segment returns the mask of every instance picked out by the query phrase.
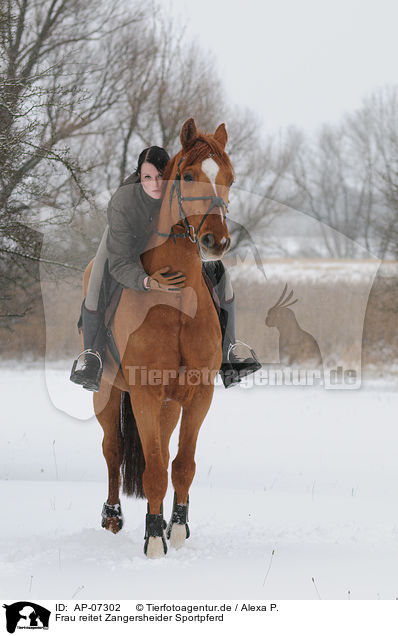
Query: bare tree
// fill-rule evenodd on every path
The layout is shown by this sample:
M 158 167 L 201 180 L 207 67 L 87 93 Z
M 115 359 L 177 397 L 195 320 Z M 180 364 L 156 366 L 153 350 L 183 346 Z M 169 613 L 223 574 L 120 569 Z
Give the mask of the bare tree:
M 29 260 L 33 254 L 24 253 L 24 231 L 14 231 L 19 222 L 30 223 L 38 227 L 49 220 L 65 220 L 65 210 L 73 217 L 73 206 L 90 196 L 90 189 L 84 175 L 95 163 L 95 156 L 86 166 L 79 161 L 82 147 L 78 140 L 82 133 L 93 134 L 95 126 L 99 126 L 108 111 L 116 106 L 125 92 L 125 79 L 131 60 L 132 48 L 131 27 L 144 22 L 144 12 L 137 2 L 127 11 L 123 3 L 116 1 L 106 3 L 96 0 L 0 0 L 0 248 L 5 269 L 11 254 L 18 257 L 22 277 L 25 260 Z M 37 215 L 38 208 L 40 212 L 39 223 Z
M 76 184 L 80 186 L 77 169 L 66 144 L 61 144 L 97 121 L 116 103 L 125 90 L 124 80 L 127 63 L 122 67 L 120 63 L 127 51 L 126 39 L 119 45 L 121 32 L 142 19 L 141 10 L 133 10 L 126 19 L 119 2 L 105 4 L 94 0 L 85 1 L 81 0 L 21 0 L 16 3 L 9 0 L 2 0 L 1 23 L 0 33 L 2 89 L 0 101 L 1 117 L 0 129 L 2 172 L 0 203 L 2 210 L 15 210 L 25 205 L 24 192 L 31 192 L 36 168 L 44 161 L 61 166 L 74 176 Z M 37 191 L 44 190 L 40 183 Z
M 324 126 L 314 138 L 303 138 L 293 166 L 292 178 L 297 188 L 295 206 L 321 221 L 319 228 L 325 251 L 332 257 L 355 257 L 360 251 L 355 245 L 361 246 L 381 258 L 398 253 L 398 87 L 385 87 L 364 99 L 360 108 L 344 117 L 340 124 Z M 339 232 L 330 232 L 327 228 L 333 228 Z
M 368 232 L 367 239 L 369 249 L 373 249 L 382 259 L 388 255 L 397 257 L 398 251 L 398 86 L 387 86 L 374 92 L 363 100 L 361 108 L 345 118 L 345 131 L 350 143 L 350 149 L 356 159 L 356 173 L 360 172 L 367 185 L 367 196 L 364 212 L 366 216 Z
M 300 149 L 297 153 L 292 172 L 292 176 L 297 188 L 295 207 L 319 220 L 319 240 L 323 244 L 323 248 L 319 245 L 320 253 L 325 250 L 328 255 L 334 257 L 355 257 L 358 251 L 356 244 L 368 247 L 371 227 L 369 222 L 372 204 L 372 193 L 369 162 L 363 161 L 359 171 L 356 153 L 349 142 L 346 125 L 331 126 L 324 125 L 313 140 L 303 140 Z M 337 232 L 330 232 L 328 228 L 331 228 Z
M 290 129 L 284 134 L 280 133 L 272 136 L 262 137 L 260 124 L 250 111 L 246 110 L 240 117 L 232 118 L 231 136 L 232 146 L 231 156 L 235 158 L 236 182 L 231 192 L 231 216 L 239 223 L 231 224 L 232 248 L 239 251 L 247 246 L 255 235 L 259 238 L 259 249 L 270 246 L 270 227 L 274 221 L 286 211 L 286 207 L 293 204 L 296 199 L 296 191 L 291 182 L 291 169 L 298 147 L 297 131 Z
M 209 54 L 205 54 L 196 42 L 186 42 L 184 26 L 173 22 L 168 16 L 162 15 L 157 22 L 157 32 L 158 52 L 154 69 L 156 80 L 156 87 L 149 100 L 138 131 L 138 137 L 145 146 L 155 143 L 168 149 L 171 154 L 178 150 L 178 140 L 182 122 L 193 115 L 199 127 L 205 130 L 213 130 L 223 115 L 225 104 L 224 90 L 216 69 L 214 61 Z

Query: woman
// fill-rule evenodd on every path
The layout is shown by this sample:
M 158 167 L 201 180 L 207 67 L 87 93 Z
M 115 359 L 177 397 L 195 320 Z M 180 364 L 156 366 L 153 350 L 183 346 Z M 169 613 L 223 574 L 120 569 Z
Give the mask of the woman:
M 108 225 L 104 233 L 95 258 L 89 281 L 86 297 L 82 307 L 82 315 L 84 346 L 84 366 L 76 371 L 76 360 L 70 377 L 71 381 L 91 391 L 99 391 L 102 372 L 102 362 L 106 345 L 106 332 L 103 313 L 99 308 L 99 298 L 104 268 L 107 260 L 110 274 L 123 286 L 141 291 L 160 290 L 166 293 L 173 293 L 184 286 L 185 277 L 182 272 L 168 272 L 169 268 L 164 268 L 149 276 L 143 268 L 140 258 L 148 242 L 153 224 L 160 210 L 162 199 L 162 174 L 169 160 L 169 154 L 162 148 L 154 146 L 143 150 L 139 156 L 137 169 L 118 189 L 111 199 L 108 208 Z M 262 366 L 252 357 L 241 360 L 234 355 L 235 337 L 235 303 L 229 276 L 221 261 L 204 263 L 204 273 L 210 281 L 220 301 L 220 321 L 223 338 L 223 362 L 220 371 L 226 388 L 238 382 L 245 376 L 257 370 Z

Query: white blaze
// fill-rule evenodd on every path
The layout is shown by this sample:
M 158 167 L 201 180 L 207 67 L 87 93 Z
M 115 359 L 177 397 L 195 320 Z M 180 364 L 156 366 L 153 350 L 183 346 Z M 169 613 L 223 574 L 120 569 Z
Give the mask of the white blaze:
M 216 196 L 217 195 L 216 186 L 216 179 L 219 171 L 219 167 L 215 161 L 211 158 L 206 158 L 202 163 L 202 169 L 208 178 L 212 185 Z M 223 220 L 223 211 L 220 207 L 220 215 Z

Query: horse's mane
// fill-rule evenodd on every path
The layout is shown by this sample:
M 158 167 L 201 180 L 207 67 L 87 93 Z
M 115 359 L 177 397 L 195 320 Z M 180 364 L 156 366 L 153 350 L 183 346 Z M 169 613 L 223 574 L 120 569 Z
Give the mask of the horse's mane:
M 228 156 L 219 143 L 213 136 L 200 132 L 194 139 L 185 151 L 185 154 L 181 151 L 171 158 L 167 165 L 163 174 L 163 180 L 167 182 L 171 178 L 176 159 L 182 156 L 183 160 L 182 169 L 186 166 L 190 166 L 211 156 L 217 158 L 220 164 L 230 170 L 233 175 L 234 173 L 233 168 Z

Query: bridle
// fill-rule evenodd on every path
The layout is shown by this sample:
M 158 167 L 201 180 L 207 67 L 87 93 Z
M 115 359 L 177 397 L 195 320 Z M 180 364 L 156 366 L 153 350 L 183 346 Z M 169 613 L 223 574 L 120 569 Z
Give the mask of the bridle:
M 222 198 L 216 195 L 211 196 L 183 197 L 181 190 L 181 176 L 180 165 L 186 157 L 182 157 L 177 166 L 177 170 L 173 184 L 170 190 L 169 201 L 170 210 L 171 210 L 172 202 L 175 193 L 177 194 L 177 198 L 180 218 L 186 231 L 181 233 L 174 232 L 174 225 L 169 234 L 159 232 L 156 228 L 154 231 L 157 235 L 172 238 L 176 244 L 176 238 L 189 238 L 190 241 L 197 244 L 199 249 L 198 234 L 206 218 L 213 208 L 221 208 L 225 210 L 224 219 L 228 210 L 228 205 Z M 183 207 L 183 201 L 194 201 L 196 200 L 204 201 L 209 200 L 209 206 L 199 224 L 198 228 L 195 229 L 189 222 Z M 209 157 L 214 156 L 210 153 Z

